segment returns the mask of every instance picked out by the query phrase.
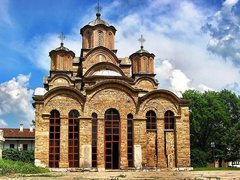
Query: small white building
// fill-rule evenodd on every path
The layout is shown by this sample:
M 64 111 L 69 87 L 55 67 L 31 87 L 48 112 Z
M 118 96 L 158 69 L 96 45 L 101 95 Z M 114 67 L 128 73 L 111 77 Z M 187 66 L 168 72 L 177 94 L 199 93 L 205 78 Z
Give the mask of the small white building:
M 23 128 L 23 124 L 20 124 L 20 128 L 1 128 L 0 130 L 2 130 L 2 135 L 4 140 L 3 143 L 3 149 L 10 148 L 12 148 L 20 150 L 34 150 L 35 132 L 35 130 L 31 124 L 30 128 Z

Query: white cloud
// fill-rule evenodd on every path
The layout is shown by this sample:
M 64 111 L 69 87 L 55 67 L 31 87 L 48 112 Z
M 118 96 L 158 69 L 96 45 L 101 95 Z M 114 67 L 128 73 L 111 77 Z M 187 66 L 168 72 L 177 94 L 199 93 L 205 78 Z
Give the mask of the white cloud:
M 226 1 L 222 4 L 225 6 L 232 6 L 238 3 L 238 0 L 224 0 Z
M 29 124 L 34 118 L 34 111 L 32 105 L 32 96 L 33 90 L 27 88 L 30 76 L 30 74 L 26 76 L 26 75 L 19 74 L 15 79 L 15 77 L 12 79 L 6 82 L 1 83 L 0 86 L 0 116 L 7 115 L 11 116 L 15 122 Z M 1 122 L 4 124 L 4 121 Z
M 1 119 L 0 120 L 0 127 L 7 127 L 8 125 L 5 120 Z
M 204 27 L 204 30 L 209 33 L 211 39 L 210 40 L 208 46 L 208 50 L 222 57 L 226 60 L 231 60 L 235 64 L 239 66 L 240 66 L 240 59 L 239 55 L 240 49 L 240 30 L 239 25 L 240 21 L 239 16 L 237 12 L 234 11 L 236 10 L 235 6 L 239 3 L 238 0 L 226 0 L 223 4 L 221 9 L 215 13 L 215 14 L 209 17 L 210 21 L 208 21 Z
M 230 84 L 240 84 L 240 76 L 239 69 L 235 64 L 240 57 L 239 53 L 240 51 L 239 31 L 236 25 L 239 19 L 233 14 L 229 10 L 239 2 L 235 0 L 228 0 L 223 3 L 223 8 L 217 12 L 195 5 L 191 0 L 177 1 L 171 0 L 157 1 L 149 0 L 149 4 L 136 11 L 124 11 L 120 12 L 123 1 L 116 1 L 109 4 L 103 9 L 102 18 L 109 17 L 114 13 L 121 14 L 116 21 L 110 24 L 116 26 L 117 32 L 115 38 L 115 46 L 118 51 L 118 57 L 126 57 L 139 50 L 141 44 L 137 41 L 142 33 L 145 39 L 144 48 L 150 52 L 156 54 L 156 73 L 160 84 L 160 88 L 167 88 L 176 91 L 182 91 L 188 88 L 193 88 L 199 90 L 220 90 L 227 87 L 231 88 Z M 50 60 L 48 56 L 49 51 L 58 47 L 60 43 L 57 34 L 49 34 L 34 39 L 27 49 L 26 54 L 30 52 L 29 58 L 39 67 L 48 71 Z M 90 15 L 86 12 L 86 16 L 82 17 L 78 24 L 66 38 L 65 46 L 72 50 L 79 56 L 81 45 L 81 38 L 79 35 L 79 29 L 95 18 L 94 15 Z M 209 34 L 202 31 L 202 26 L 208 23 L 208 26 L 203 27 L 209 32 Z M 223 18 L 228 20 L 232 23 L 222 23 Z M 171 59 L 171 61 L 167 60 L 161 61 L 158 59 Z M 209 21 L 208 16 L 214 16 Z M 230 57 L 232 61 L 228 61 Z
M 6 25 L 12 25 L 12 22 L 10 16 L 8 12 L 9 6 L 9 1 L 7 0 L 1 0 L 0 7 L 0 27 L 1 25 L 2 24 L 6 24 L 4 25 L 8 24 Z
M 58 34 L 47 34 L 43 36 L 39 36 L 35 37 L 32 41 L 25 44 L 15 44 L 15 50 L 23 52 L 28 59 L 37 67 L 44 70 L 49 71 L 50 67 L 50 61 L 49 52 L 59 47 L 61 42 L 59 38 L 60 33 Z M 80 35 L 78 34 L 73 34 L 75 35 L 69 34 L 65 34 L 64 46 L 73 51 L 78 58 L 80 50 L 81 44 Z

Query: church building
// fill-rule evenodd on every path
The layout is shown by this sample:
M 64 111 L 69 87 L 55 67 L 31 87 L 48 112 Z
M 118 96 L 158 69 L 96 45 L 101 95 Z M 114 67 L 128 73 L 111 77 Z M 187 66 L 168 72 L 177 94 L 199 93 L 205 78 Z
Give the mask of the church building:
M 33 95 L 34 102 L 36 127 L 35 132 L 35 165 L 52 168 L 81 168 L 97 170 L 120 169 L 141 169 L 150 168 L 165 169 L 186 168 L 190 167 L 190 143 L 189 112 L 188 101 L 178 97 L 174 93 L 164 89 L 158 89 L 158 83 L 155 77 L 154 66 L 154 54 L 145 50 L 142 43 L 139 50 L 124 58 L 118 58 L 114 43 L 116 29 L 101 18 L 101 14 L 98 12 L 95 19 L 80 29 L 80 34 L 82 38 L 82 47 L 79 58 L 74 52 L 64 46 L 63 37 L 60 47 L 50 51 L 50 69 L 48 77 L 44 78 L 44 88 L 37 88 Z M 141 35 L 140 42 L 145 41 Z

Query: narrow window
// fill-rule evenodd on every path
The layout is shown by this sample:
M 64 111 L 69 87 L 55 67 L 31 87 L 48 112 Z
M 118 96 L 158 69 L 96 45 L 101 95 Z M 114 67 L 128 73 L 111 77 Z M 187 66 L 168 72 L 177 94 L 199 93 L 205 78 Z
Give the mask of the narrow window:
M 97 136 L 98 126 L 97 115 L 98 114 L 94 113 L 92 115 L 92 167 L 97 167 Z
M 156 115 L 154 111 L 148 111 L 146 114 L 146 129 L 156 129 Z
M 173 112 L 169 110 L 170 111 L 166 111 L 164 115 L 164 128 L 167 129 L 174 129 L 175 128 L 174 125 L 175 118 L 174 117 L 174 113 Z
M 50 114 L 50 118 L 49 143 L 49 167 L 56 168 L 60 167 L 59 166 L 60 156 L 60 113 L 56 110 L 52 110 Z
M 68 138 L 68 153 L 69 167 L 79 167 L 79 121 L 78 116 L 79 118 L 79 112 L 76 110 L 71 110 L 69 113 L 69 121 Z
M 127 138 L 128 142 L 127 140 L 128 152 L 128 167 L 132 167 L 134 166 L 133 163 L 133 116 L 132 114 L 128 114 L 127 119 Z
M 103 32 L 102 31 L 98 31 L 98 46 L 103 46 Z
M 10 144 L 10 148 L 13 148 L 14 150 L 15 145 L 14 144 Z
M 91 48 L 91 32 L 89 31 L 88 30 L 87 34 L 88 48 Z

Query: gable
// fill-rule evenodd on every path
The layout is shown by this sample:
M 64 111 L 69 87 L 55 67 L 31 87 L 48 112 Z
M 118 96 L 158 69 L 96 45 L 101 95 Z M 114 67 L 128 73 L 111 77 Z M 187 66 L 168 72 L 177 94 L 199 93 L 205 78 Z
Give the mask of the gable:
M 100 46 L 90 51 L 89 52 L 84 58 L 82 63 L 83 73 L 83 74 L 88 71 L 91 67 L 99 63 L 106 62 L 113 64 L 117 66 L 118 66 L 120 61 L 118 59 L 114 53 L 108 49 Z

